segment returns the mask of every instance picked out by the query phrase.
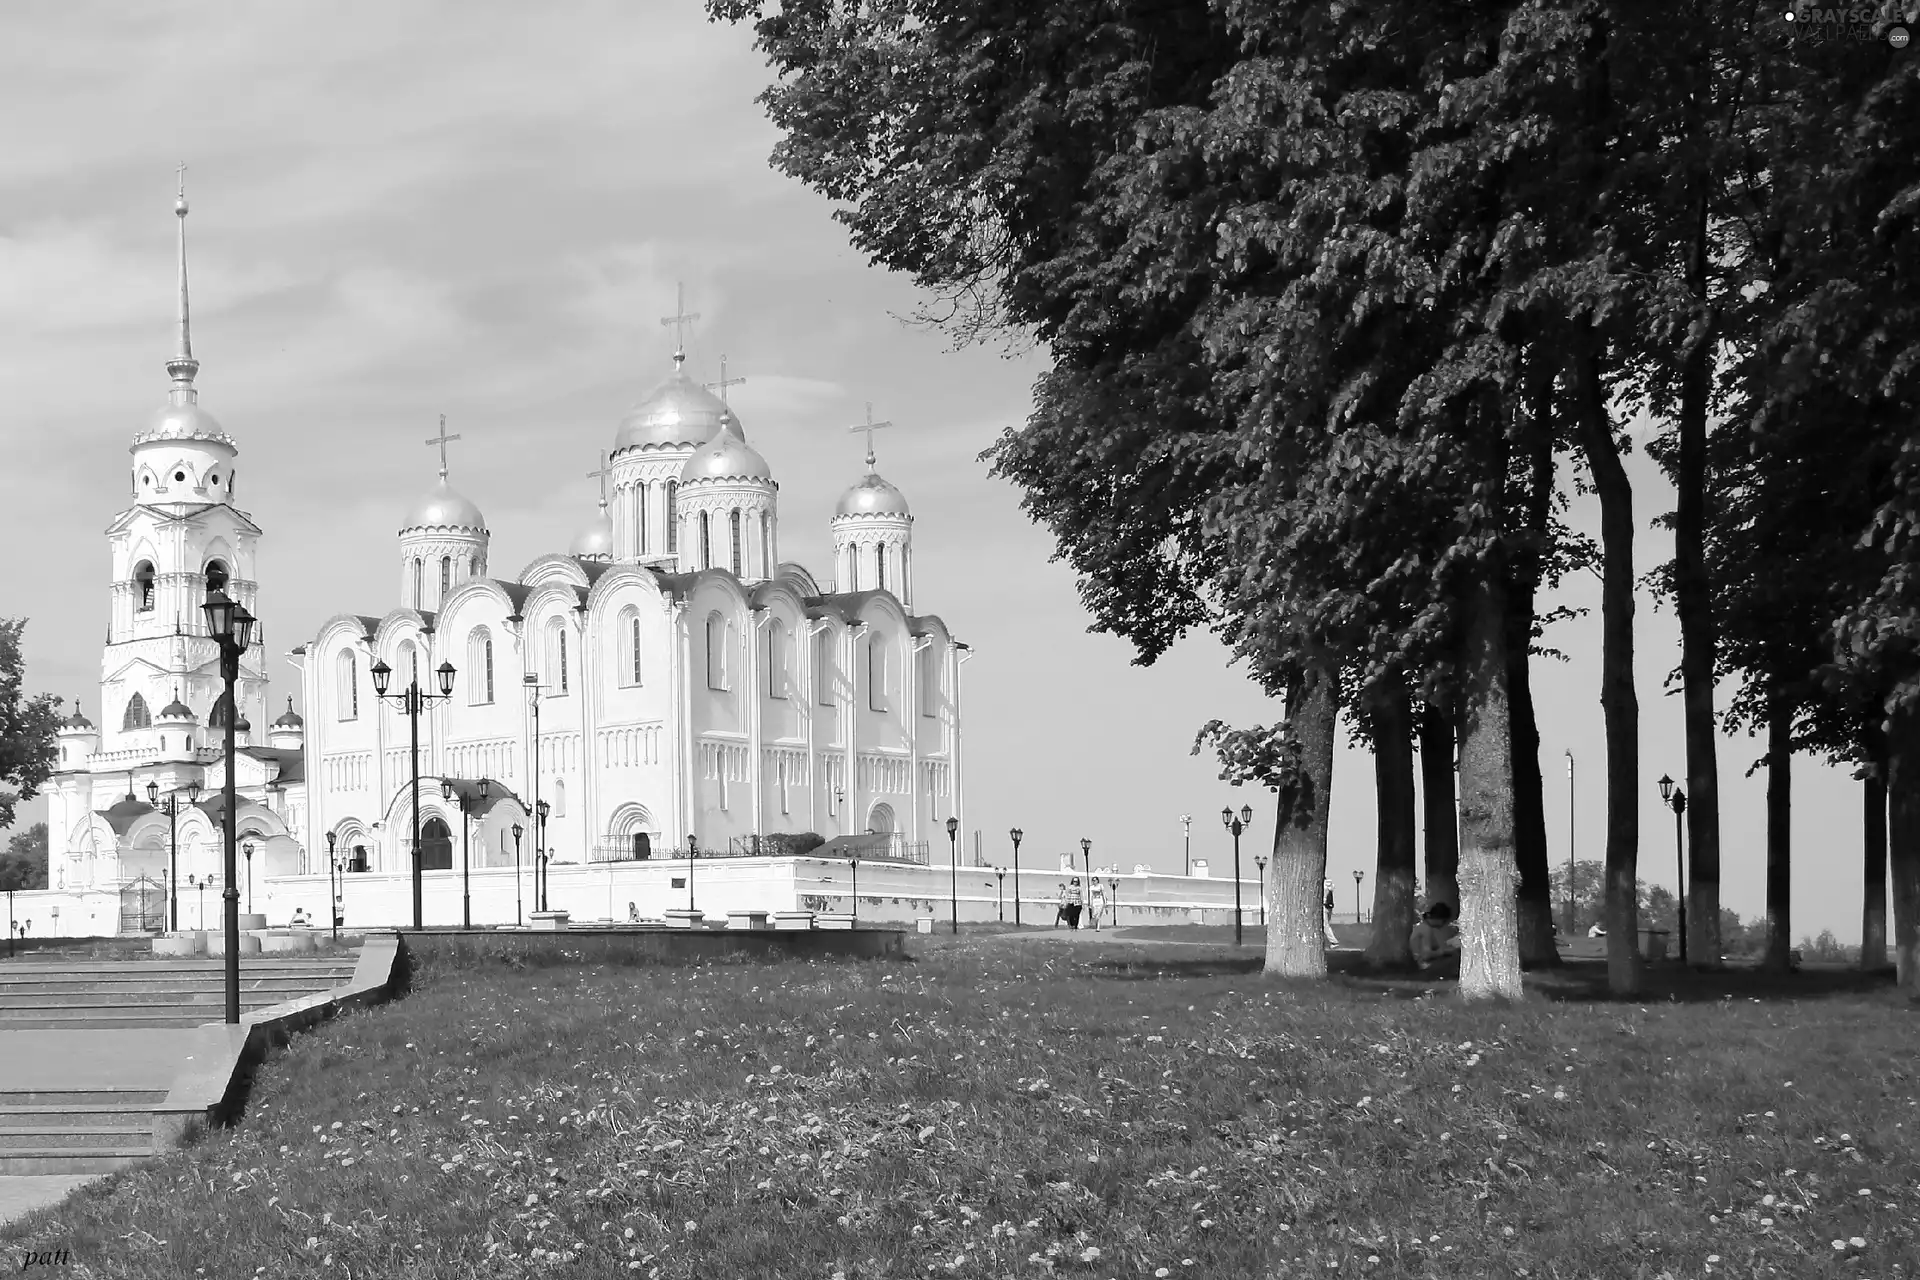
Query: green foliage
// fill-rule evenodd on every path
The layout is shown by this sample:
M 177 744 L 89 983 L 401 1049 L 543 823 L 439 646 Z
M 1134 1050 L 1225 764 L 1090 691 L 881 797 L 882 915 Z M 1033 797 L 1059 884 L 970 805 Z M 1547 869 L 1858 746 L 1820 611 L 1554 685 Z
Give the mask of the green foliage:
M 0 619 L 0 831 L 12 826 L 17 801 L 33 798 L 57 761 L 57 710 L 62 700 L 51 695 L 23 696 L 24 661 L 20 643 L 26 619 Z
M 772 833 L 761 837 L 761 846 L 772 856 L 799 856 L 810 852 L 825 843 L 825 838 L 817 833 L 808 832 L 804 833 Z
M 34 823 L 25 830 L 13 833 L 4 853 L 0 853 L 0 891 L 47 888 L 49 837 L 47 823 Z

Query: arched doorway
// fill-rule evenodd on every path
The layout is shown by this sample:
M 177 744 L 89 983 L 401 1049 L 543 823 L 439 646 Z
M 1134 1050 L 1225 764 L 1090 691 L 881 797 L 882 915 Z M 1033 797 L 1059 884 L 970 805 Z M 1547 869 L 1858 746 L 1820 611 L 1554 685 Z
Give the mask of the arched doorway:
M 452 866 L 452 842 L 449 828 L 443 820 L 436 816 L 425 819 L 421 827 L 420 848 L 422 870 L 450 870 Z
M 878 834 L 888 834 L 894 832 L 895 812 L 888 803 L 877 803 L 871 808 L 867 824 L 867 831 Z

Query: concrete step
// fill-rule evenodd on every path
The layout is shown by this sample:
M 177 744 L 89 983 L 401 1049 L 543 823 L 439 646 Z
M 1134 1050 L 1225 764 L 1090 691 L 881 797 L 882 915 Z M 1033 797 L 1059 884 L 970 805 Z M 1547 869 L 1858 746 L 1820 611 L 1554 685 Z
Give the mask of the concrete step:
M 158 1104 L 156 1100 L 137 1104 L 53 1104 L 0 1106 L 0 1126 L 17 1128 L 52 1127 L 62 1129 L 82 1129 L 147 1128 L 150 1124 L 152 1107 Z
M 126 1168 L 158 1154 L 149 1140 L 148 1144 L 86 1150 L 64 1150 L 56 1148 L 32 1150 L 24 1149 L 0 1153 L 0 1176 L 107 1173 Z
M 151 1144 L 152 1132 L 151 1116 L 142 1123 L 123 1124 L 118 1127 L 91 1126 L 69 1127 L 54 1125 L 23 1126 L 0 1122 L 0 1157 L 16 1152 L 73 1151 L 88 1152 L 101 1149 L 127 1149 Z
M 64 989 L 17 990 L 0 987 L 0 1009 L 24 1010 L 46 1007 L 92 1007 L 160 1003 L 188 1003 L 211 998 L 216 1000 L 224 996 L 225 986 L 219 981 L 188 984 L 103 986 L 99 984 L 86 984 Z M 281 999 L 334 989 L 345 983 L 314 979 L 250 980 L 243 978 L 238 989 L 244 994 L 260 994 Z
M 10 964 L 0 961 L 0 984 L 23 981 L 74 980 L 151 980 L 224 974 L 224 967 L 217 958 L 208 962 L 132 962 L 96 967 Z M 319 959 L 278 961 L 266 963 L 244 959 L 239 969 L 243 976 L 283 977 L 315 972 L 352 971 L 357 962 L 350 958 L 331 956 Z
M 157 1106 L 167 1098 L 167 1090 L 135 1089 L 119 1089 L 41 1090 L 0 1090 L 0 1109 L 47 1107 L 109 1107 L 139 1109 Z
M 68 1017 L 58 1017 L 54 1011 L 21 1015 L 0 1015 L 0 1031 L 121 1030 L 125 1029 L 194 1027 L 223 1021 L 223 1006 L 205 1006 L 194 1008 L 160 1006 L 148 1011 L 109 1010 L 79 1011 Z M 242 1015 L 270 1007 L 270 1003 L 242 1004 Z

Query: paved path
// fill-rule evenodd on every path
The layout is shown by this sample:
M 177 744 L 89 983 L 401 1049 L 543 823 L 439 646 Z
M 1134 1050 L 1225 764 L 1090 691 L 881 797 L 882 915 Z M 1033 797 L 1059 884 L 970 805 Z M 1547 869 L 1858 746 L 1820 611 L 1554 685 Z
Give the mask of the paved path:
M 35 1210 L 58 1204 L 76 1189 L 104 1175 L 98 1174 L 64 1174 L 60 1175 L 34 1175 L 0 1176 L 0 1225 L 12 1222 Z
M 195 1027 L 166 1028 L 43 1030 L 0 1030 L 0 1091 L 47 1089 L 169 1089 L 189 1053 Z

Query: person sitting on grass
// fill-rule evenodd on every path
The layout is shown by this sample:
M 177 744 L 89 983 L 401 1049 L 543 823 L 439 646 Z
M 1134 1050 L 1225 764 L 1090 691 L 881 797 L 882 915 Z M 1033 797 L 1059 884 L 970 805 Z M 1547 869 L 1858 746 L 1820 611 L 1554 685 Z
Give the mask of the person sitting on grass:
M 1447 957 L 1457 957 L 1460 950 L 1457 926 L 1452 923 L 1454 912 L 1449 902 L 1441 901 L 1431 904 L 1411 933 L 1410 946 L 1414 960 L 1420 969 L 1428 969 Z

